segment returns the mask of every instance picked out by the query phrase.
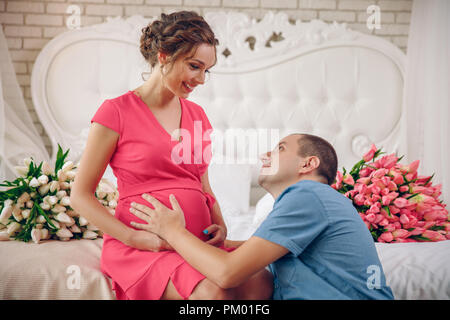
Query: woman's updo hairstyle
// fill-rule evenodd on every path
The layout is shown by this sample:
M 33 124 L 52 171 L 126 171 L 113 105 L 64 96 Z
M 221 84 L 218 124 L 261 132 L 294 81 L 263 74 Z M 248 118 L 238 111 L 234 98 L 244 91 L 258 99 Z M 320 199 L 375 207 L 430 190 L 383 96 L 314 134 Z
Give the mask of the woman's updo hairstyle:
M 194 51 L 200 44 L 207 44 L 215 46 L 219 43 L 211 28 L 205 20 L 200 15 L 193 11 L 180 11 L 169 14 L 162 14 L 160 20 L 153 21 L 149 25 L 142 29 L 142 33 L 140 41 L 140 51 L 147 62 L 149 62 L 152 68 L 158 63 L 158 52 L 161 51 L 167 55 L 167 63 L 171 64 L 175 62 L 179 57 Z

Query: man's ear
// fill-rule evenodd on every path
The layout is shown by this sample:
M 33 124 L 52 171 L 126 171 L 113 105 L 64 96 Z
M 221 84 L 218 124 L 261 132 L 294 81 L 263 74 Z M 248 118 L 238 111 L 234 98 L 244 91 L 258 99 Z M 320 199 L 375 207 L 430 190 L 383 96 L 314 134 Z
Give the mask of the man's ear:
M 316 156 L 311 156 L 307 157 L 302 161 L 299 172 L 303 174 L 310 173 L 316 169 L 320 166 L 320 159 Z

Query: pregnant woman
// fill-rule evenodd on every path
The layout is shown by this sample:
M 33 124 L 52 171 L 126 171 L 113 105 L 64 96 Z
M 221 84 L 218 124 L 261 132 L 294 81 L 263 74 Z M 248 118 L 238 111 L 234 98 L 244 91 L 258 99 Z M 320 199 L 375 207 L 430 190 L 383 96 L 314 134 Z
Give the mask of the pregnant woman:
M 199 239 L 228 251 L 233 249 L 224 247 L 226 228 L 219 206 L 209 185 L 207 169 L 211 154 L 209 136 L 211 126 L 205 113 L 201 107 L 186 99 L 196 86 L 204 83 L 206 74 L 216 62 L 216 46 L 218 42 L 212 30 L 202 17 L 194 12 L 181 11 L 168 15 L 164 14 L 142 30 L 140 51 L 152 67 L 152 74 L 143 85 L 120 96 L 103 102 L 91 120 L 91 128 L 71 195 L 71 206 L 104 232 L 101 265 L 102 272 L 111 278 L 117 299 L 268 299 L 272 293 L 272 276 L 266 269 L 258 273 L 240 287 L 233 289 L 221 289 L 192 267 L 164 241 L 154 234 L 133 228 L 129 223 L 137 218 L 130 212 L 131 202 L 146 203 L 140 195 L 147 192 L 167 206 L 171 207 L 170 194 L 174 195 L 185 214 L 186 228 Z M 95 198 L 95 189 L 109 162 L 117 179 L 120 198 L 113 217 Z M 201 139 L 193 139 L 198 131 L 202 134 Z

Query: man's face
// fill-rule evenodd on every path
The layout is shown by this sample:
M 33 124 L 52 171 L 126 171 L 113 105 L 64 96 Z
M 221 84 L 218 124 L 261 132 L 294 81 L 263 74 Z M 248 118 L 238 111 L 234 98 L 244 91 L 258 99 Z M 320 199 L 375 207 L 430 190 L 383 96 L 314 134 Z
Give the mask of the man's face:
M 299 176 L 299 171 L 303 158 L 298 155 L 298 151 L 299 147 L 298 140 L 301 136 L 297 134 L 292 134 L 280 140 L 280 141 L 274 149 L 261 156 L 261 159 L 263 163 L 258 180 L 259 185 L 266 189 L 274 184 L 285 183 L 295 181 Z

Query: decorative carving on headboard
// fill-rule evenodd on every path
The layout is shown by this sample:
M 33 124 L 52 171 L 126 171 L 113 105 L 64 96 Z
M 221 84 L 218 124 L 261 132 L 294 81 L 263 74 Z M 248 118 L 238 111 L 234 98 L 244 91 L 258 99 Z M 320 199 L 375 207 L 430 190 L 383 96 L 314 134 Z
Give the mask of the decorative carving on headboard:
M 370 147 L 373 142 L 365 135 L 361 134 L 356 136 L 352 139 L 352 150 L 355 156 L 360 156 L 362 157 L 365 153 L 369 151 Z
M 213 29 L 219 41 L 218 51 L 219 55 L 217 65 L 220 66 L 233 66 L 257 59 L 262 59 L 280 54 L 285 54 L 288 50 L 293 48 L 297 49 L 306 45 L 319 45 L 325 41 L 336 40 L 352 40 L 358 37 L 358 32 L 348 29 L 345 23 L 341 24 L 334 23 L 328 24 L 320 20 L 313 20 L 307 23 L 300 20 L 290 21 L 287 14 L 282 12 L 275 13 L 269 12 L 259 21 L 253 18 L 249 18 L 246 14 L 233 12 L 210 12 L 204 16 Z
M 71 148 L 71 150 L 70 155 L 72 159 L 80 159 L 84 150 L 86 145 L 90 127 L 85 127 L 87 128 L 82 129 L 78 137 L 77 137 L 73 140 L 71 144 L 73 147 L 73 152 Z

